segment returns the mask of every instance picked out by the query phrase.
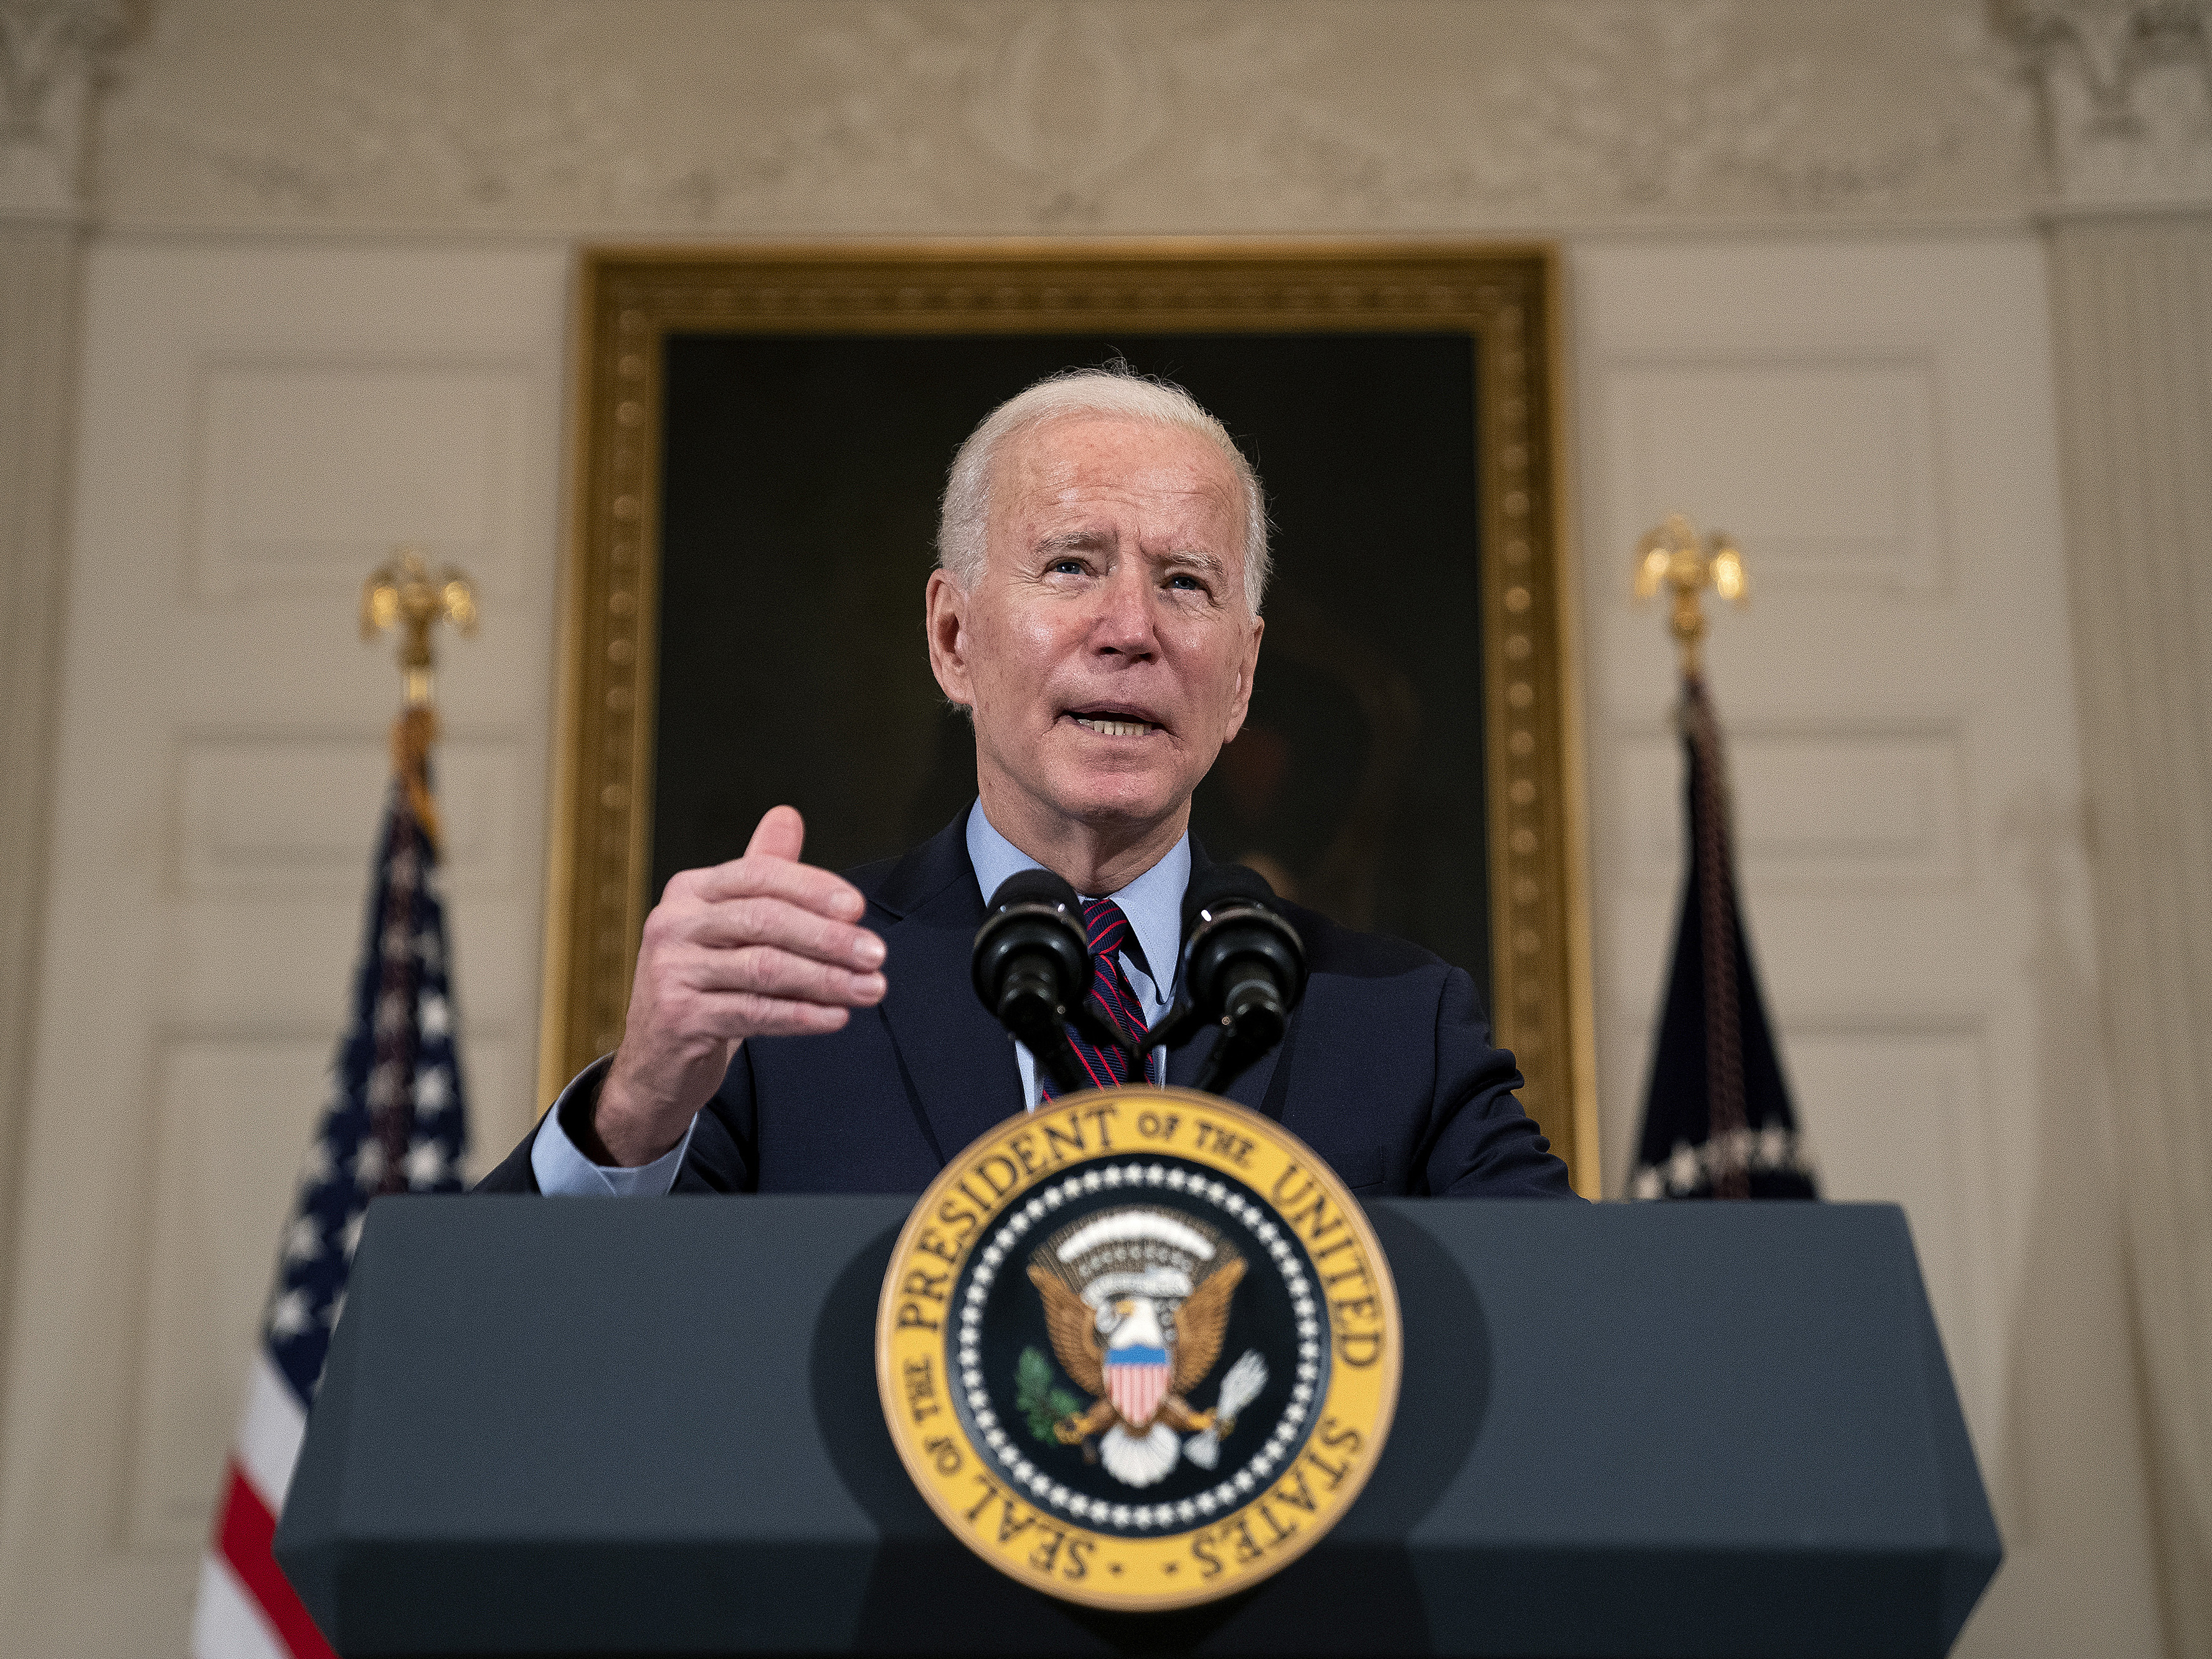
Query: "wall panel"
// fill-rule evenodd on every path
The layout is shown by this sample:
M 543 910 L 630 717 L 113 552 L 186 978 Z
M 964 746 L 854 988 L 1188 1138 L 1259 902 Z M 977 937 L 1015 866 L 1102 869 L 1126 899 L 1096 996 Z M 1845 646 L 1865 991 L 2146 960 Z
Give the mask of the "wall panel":
M 466 565 L 485 591 L 481 637 L 441 640 L 440 700 L 453 732 L 436 761 L 450 836 L 449 910 L 477 1169 L 505 1151 L 535 1115 L 533 1054 L 552 631 L 565 260 L 560 251 L 156 243 L 103 245 L 91 258 L 53 881 L 13 1342 L 0 1437 L 0 1620 L 9 1651 L 86 1655 L 177 1651 L 285 1209 L 349 1007 L 398 683 L 390 642 L 358 640 L 359 584 L 403 540 Z
M 359 896 L 374 850 L 378 822 L 361 804 L 380 800 L 390 773 L 389 744 L 385 733 L 191 734 L 181 741 L 178 759 L 177 886 L 187 897 Z M 443 864 L 448 890 L 505 896 L 535 890 L 537 872 L 517 864 L 519 829 L 537 816 L 538 805 L 519 796 L 527 763 L 516 738 L 449 732 L 435 757 Z
M 1994 1179 L 1987 1089 L 1990 1073 L 1981 1032 L 1969 1030 L 1910 1030 L 1894 1025 L 1844 1031 L 1801 1020 L 1789 1035 L 1792 1082 L 1829 1200 L 1899 1202 L 1906 1212 L 1949 1355 L 1964 1387 L 1979 1389 L 1973 1413 L 1984 1422 L 2000 1420 L 1995 1345 L 2000 1324 L 1988 1288 L 2002 1282 L 1992 1205 Z
M 434 562 L 457 561 L 489 587 L 504 588 L 512 580 L 530 507 L 523 494 L 531 388 L 528 366 L 391 362 L 346 353 L 299 361 L 222 361 L 204 368 L 198 409 L 194 594 L 204 600 L 289 592 L 339 594 L 353 592 L 395 543 L 413 542 Z
M 1902 885 L 1954 889 L 1967 878 L 1968 850 L 1966 771 L 1959 733 L 1855 730 L 1774 732 L 1739 721 L 1730 733 L 1729 759 L 1737 855 L 1747 878 L 1763 887 L 1794 886 L 1888 894 Z M 1620 737 L 1621 781 L 1630 877 L 1641 889 L 1678 890 L 1684 866 L 1680 738 L 1668 732 Z
M 1669 722 L 1675 655 L 1661 616 L 1629 600 L 1635 539 L 1670 508 L 1733 533 L 1747 558 L 1753 603 L 1741 612 L 1709 599 L 1708 677 L 1731 744 L 1739 861 L 1753 945 L 1798 1105 L 1829 1195 L 1905 1205 L 1981 1460 L 2014 1554 L 1967 1631 L 1962 1652 L 2057 1653 L 2093 1626 L 2102 1650 L 2156 1650 L 2132 1374 L 2113 1316 L 2124 1285 L 2101 1107 L 2106 1064 L 2083 1012 L 2094 1005 L 2065 595 L 2042 252 L 2029 238 L 1592 244 L 1577 267 L 1597 938 L 1601 1111 L 1610 1184 L 1627 1179 L 1680 883 L 1680 758 Z M 2062 1326 L 2051 1299 L 2062 1280 L 2079 1316 Z
M 334 1038 L 320 1035 L 161 1038 L 157 1044 L 153 1096 L 154 1190 L 147 1227 L 125 1547 L 135 1553 L 195 1551 L 206 1535 L 213 1480 L 228 1454 L 241 1377 L 240 1356 L 252 1352 L 277 1253 L 289 1244 L 282 1227 L 300 1165 L 331 1089 Z M 473 1032 L 464 1060 L 473 1091 L 496 1100 L 516 1084 L 514 1045 Z
M 1698 501 L 1708 523 L 1760 547 L 1759 584 L 1823 582 L 1858 588 L 1925 590 L 1940 586 L 1946 564 L 1938 502 L 1936 368 L 1926 357 L 1881 358 L 1860 353 L 1828 358 L 1698 358 L 1610 365 L 1605 374 L 1611 502 L 1644 526 L 1684 500 Z

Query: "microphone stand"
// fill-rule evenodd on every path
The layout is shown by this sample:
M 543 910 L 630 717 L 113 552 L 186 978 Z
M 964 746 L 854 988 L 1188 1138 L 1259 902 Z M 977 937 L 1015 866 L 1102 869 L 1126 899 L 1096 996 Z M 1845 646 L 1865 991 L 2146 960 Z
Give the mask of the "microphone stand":
M 1132 1080 L 1146 1075 L 1142 1050 L 1092 1004 L 1090 994 L 1096 969 L 1083 933 L 1072 917 L 1077 897 L 1066 884 L 1045 871 L 1030 871 L 1012 876 L 991 899 L 990 914 L 975 938 L 970 972 L 979 997 L 1002 1027 L 1030 1050 L 1057 1096 L 1076 1092 L 1094 1085 L 1070 1042 L 1069 1026 L 1094 1047 L 1123 1054 Z
M 1140 1040 L 1144 1049 L 1181 1047 L 1212 1024 L 1220 1032 L 1191 1086 L 1203 1092 L 1220 1094 L 1279 1043 L 1287 1027 L 1287 1013 L 1274 996 L 1257 1000 L 1212 1020 L 1186 995 Z
M 1305 977 L 1304 951 L 1294 929 L 1269 907 L 1225 895 L 1222 908 L 1202 913 L 1206 919 L 1185 940 L 1180 974 L 1181 991 L 1171 1011 L 1140 1040 L 1143 1048 L 1182 1047 L 1210 1024 L 1220 1031 L 1195 1080 L 1200 1091 L 1220 1094 L 1284 1039 L 1291 1011 L 1303 994 Z
M 1121 1054 L 1128 1062 L 1132 1079 L 1145 1076 L 1142 1052 L 1133 1048 L 1128 1038 L 1091 1004 L 1087 997 L 1071 1009 L 1061 1000 L 1060 988 L 1048 974 L 1018 963 L 1008 975 L 995 1013 L 1009 1034 L 1028 1048 L 1051 1083 L 1055 1095 L 1065 1095 L 1094 1086 L 1070 1042 L 1069 1027 L 1073 1026 L 1091 1045 Z

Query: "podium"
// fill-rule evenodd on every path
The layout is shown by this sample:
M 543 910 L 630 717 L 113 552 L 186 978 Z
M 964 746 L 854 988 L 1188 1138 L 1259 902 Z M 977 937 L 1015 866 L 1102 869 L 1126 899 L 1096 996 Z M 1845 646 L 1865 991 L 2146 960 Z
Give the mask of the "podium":
M 1588 1206 L 1511 1200 L 1382 1200 L 1366 1206 L 1399 1284 L 1407 1344 L 1398 1417 L 1370 1483 L 1340 1523 L 1298 1562 L 1237 1598 L 1171 1613 L 1109 1613 L 1056 1602 L 997 1573 L 951 1536 L 909 1484 L 884 1429 L 872 1367 L 876 1293 L 908 1200 L 857 1197 L 619 1200 L 480 1197 L 381 1200 L 370 1209 L 345 1308 L 275 1544 L 278 1560 L 340 1655 L 734 1654 L 1697 1656 L 1700 1659 L 1944 1654 L 2002 1559 L 1999 1542 L 1900 1211 L 1887 1206 L 1721 1204 Z

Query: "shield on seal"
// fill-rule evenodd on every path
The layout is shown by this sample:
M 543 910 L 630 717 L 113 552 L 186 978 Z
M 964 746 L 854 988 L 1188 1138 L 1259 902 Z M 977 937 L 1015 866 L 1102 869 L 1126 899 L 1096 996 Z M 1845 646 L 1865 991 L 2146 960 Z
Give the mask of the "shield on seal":
M 1164 1347 L 1139 1345 L 1109 1348 L 1104 1366 L 1110 1401 L 1130 1427 L 1142 1431 L 1151 1422 L 1168 1389 L 1170 1374 L 1168 1352 Z

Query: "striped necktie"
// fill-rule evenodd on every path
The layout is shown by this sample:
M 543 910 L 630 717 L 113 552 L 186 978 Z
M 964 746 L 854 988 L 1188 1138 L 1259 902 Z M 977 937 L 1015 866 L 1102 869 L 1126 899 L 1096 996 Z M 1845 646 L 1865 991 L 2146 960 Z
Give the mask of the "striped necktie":
M 1112 899 L 1095 899 L 1083 903 L 1083 921 L 1094 968 L 1090 997 L 1094 1006 L 1130 1038 L 1133 1047 L 1147 1027 L 1139 1001 L 1120 958 L 1126 951 L 1150 971 L 1125 914 Z M 1071 1028 L 1068 1036 L 1091 1087 L 1122 1086 L 1129 1082 L 1127 1060 L 1121 1053 L 1092 1045 Z M 1151 1083 L 1157 1062 L 1149 1054 L 1146 1058 L 1146 1081 Z M 1051 1098 L 1052 1091 L 1048 1080 L 1040 1078 L 1041 1098 Z

